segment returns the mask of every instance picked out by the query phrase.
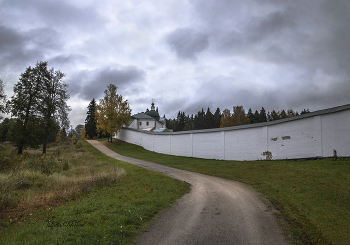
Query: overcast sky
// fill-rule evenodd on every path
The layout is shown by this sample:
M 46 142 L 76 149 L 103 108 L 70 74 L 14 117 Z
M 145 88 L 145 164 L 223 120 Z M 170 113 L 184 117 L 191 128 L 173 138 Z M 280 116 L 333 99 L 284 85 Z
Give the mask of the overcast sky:
M 133 114 L 147 110 L 153 99 L 161 114 L 173 119 L 179 110 L 191 115 L 209 107 L 213 113 L 218 106 L 223 111 L 226 107 L 232 111 L 232 106 L 243 105 L 247 112 L 249 108 L 260 110 L 262 106 L 268 111 L 292 108 L 298 112 L 307 107 L 312 111 L 350 103 L 350 1 L 328 0 L 204 0 L 151 0 L 147 1 L 133 0 L 0 0 L 0 78 L 5 82 L 7 96 L 12 96 L 13 86 L 28 66 L 35 66 L 37 61 L 48 61 L 48 66 L 66 73 L 65 82 L 69 84 L 70 104 L 72 110 L 70 114 L 71 125 L 84 124 L 88 105 L 92 98 L 101 99 L 108 84 L 113 83 L 119 87 L 118 92 L 129 101 Z

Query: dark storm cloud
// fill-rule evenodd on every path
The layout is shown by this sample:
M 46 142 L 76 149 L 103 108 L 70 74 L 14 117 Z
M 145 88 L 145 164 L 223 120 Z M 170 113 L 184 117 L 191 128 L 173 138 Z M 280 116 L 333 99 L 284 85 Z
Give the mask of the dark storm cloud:
M 281 80 L 279 87 L 272 91 L 258 92 L 259 87 L 251 89 L 249 102 L 242 97 L 242 102 L 253 106 L 259 104 L 272 108 L 280 105 L 284 107 L 298 107 L 302 108 L 311 107 L 315 109 L 349 103 L 349 97 L 345 95 L 350 93 L 350 27 L 350 1 L 334 1 L 324 0 L 322 1 L 256 1 L 228 1 L 211 2 L 193 1 L 197 16 L 202 20 L 202 31 L 208 33 L 212 49 L 217 55 L 231 57 L 243 57 L 264 66 L 270 64 L 280 68 L 280 74 L 270 81 L 277 84 Z M 294 83 L 286 81 L 284 71 L 288 69 L 294 76 Z M 325 89 L 316 89 L 323 86 Z M 317 75 L 320 70 L 322 75 Z
M 10 16 L 17 15 L 18 18 L 22 18 L 23 21 L 31 21 L 27 24 L 38 22 L 44 23 L 47 26 L 63 26 L 75 28 L 78 26 L 88 28 L 95 28 L 103 23 L 102 19 L 98 15 L 96 10 L 90 7 L 78 7 L 64 1 L 29 0 L 24 1 L 20 0 L 12 0 L 10 1 L 5 1 L 0 4 L 1 11 L 6 17 L 8 12 L 11 11 L 12 12 Z
M 0 26 L 0 54 L 1 52 L 0 60 L 0 64 L 3 66 L 10 61 L 11 62 L 16 59 L 25 56 L 23 45 L 25 42 L 25 36 L 15 30 L 4 26 Z
M 24 37 L 15 30 L 6 27 L 2 25 L 0 25 L 0 51 L 3 55 L 7 53 L 9 53 L 15 49 L 21 46 L 24 40 Z
M 62 45 L 61 39 L 57 32 L 49 28 L 42 28 L 34 29 L 29 31 L 21 32 L 14 30 L 16 29 L 0 26 L 0 51 L 2 54 L 0 57 L 0 63 L 2 66 L 6 66 L 12 63 L 19 64 L 28 64 L 28 61 L 32 60 L 34 62 L 41 60 L 44 56 L 45 52 L 59 49 Z
M 63 43 L 61 39 L 61 35 L 56 31 L 50 28 L 40 28 L 36 29 L 33 29 L 27 32 L 23 33 L 23 35 L 25 39 L 25 45 L 30 47 L 27 49 L 35 49 L 39 51 L 44 52 L 47 50 L 59 50 L 63 45 Z
M 209 43 L 207 35 L 203 33 L 194 31 L 193 29 L 187 28 L 181 28 L 174 31 L 167 36 L 166 40 L 168 44 L 176 53 L 179 58 L 186 59 L 195 59 L 197 54 L 203 51 L 208 47 Z
M 103 93 L 106 88 L 108 84 L 114 84 L 120 89 L 130 86 L 134 85 L 134 84 L 143 80 L 145 75 L 144 71 L 143 71 L 136 67 L 128 66 L 129 67 L 107 68 L 100 70 L 90 71 L 84 70 L 76 74 L 67 80 L 67 83 L 70 84 L 69 89 L 69 93 L 73 96 L 77 94 L 82 98 L 87 100 L 91 100 L 93 98 L 98 99 L 102 97 Z
M 94 97 L 98 100 L 109 83 L 115 83 L 119 88 L 118 92 L 129 99 L 135 113 L 146 109 L 154 98 L 160 113 L 170 117 L 176 116 L 179 110 L 189 114 L 195 114 L 203 108 L 205 112 L 209 106 L 213 113 L 216 108 L 232 110 L 233 106 L 242 105 L 246 109 L 260 110 L 262 106 L 267 110 L 279 110 L 292 108 L 299 111 L 305 108 L 315 110 L 350 103 L 350 0 L 295 0 L 291 1 L 279 0 L 195 0 L 157 2 L 147 1 L 142 4 L 127 3 L 123 1 L 25 0 L 0 0 L 0 74 L 8 90 L 27 66 L 34 66 L 37 61 L 48 61 L 50 66 L 67 74 L 66 81 L 69 85 L 71 100 L 77 111 L 71 113 L 72 117 L 79 115 L 80 105 L 89 101 Z M 129 13 L 129 18 L 122 18 L 125 12 Z M 177 59 L 169 55 L 169 49 Z

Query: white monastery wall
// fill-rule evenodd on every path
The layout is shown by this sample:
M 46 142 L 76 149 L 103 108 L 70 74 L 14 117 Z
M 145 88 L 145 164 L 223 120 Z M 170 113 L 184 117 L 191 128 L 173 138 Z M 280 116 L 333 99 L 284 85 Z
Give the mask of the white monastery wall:
M 188 157 L 192 157 L 192 145 L 191 134 L 178 134 L 174 137 L 175 136 L 171 135 L 170 143 L 171 141 L 171 150 L 170 154 L 173 155 L 184 156 Z
M 269 152 L 272 152 L 273 158 L 276 159 L 304 158 L 322 156 L 319 143 L 320 139 L 318 136 L 316 126 L 320 126 L 316 123 L 318 119 L 313 117 L 309 117 L 304 119 L 286 122 L 268 127 L 268 135 L 267 142 L 268 146 L 267 148 Z
M 154 151 L 160 153 L 166 154 L 170 154 L 170 136 L 168 135 L 157 135 L 157 137 L 154 137 Z
M 216 129 L 175 132 L 147 132 L 131 129 L 122 129 L 117 137 L 127 142 L 143 146 L 145 149 L 161 153 L 181 156 L 212 159 L 235 160 L 255 160 L 271 158 L 272 159 L 287 159 L 321 157 L 329 157 L 333 156 L 333 149 L 337 150 L 337 156 L 350 156 L 350 105 L 333 108 L 314 113 L 310 113 L 295 117 L 271 122 Z
M 330 115 L 324 115 L 322 118 L 322 151 L 324 156 L 333 156 L 333 149 L 337 150 L 337 156 L 349 156 L 350 142 L 350 128 L 349 111 L 343 111 L 338 113 L 337 117 L 333 117 Z
M 208 133 L 196 134 L 191 134 L 192 136 L 193 143 L 192 156 L 197 158 L 218 159 L 222 159 L 223 155 L 222 138 L 221 132 L 212 132 Z
M 225 155 L 224 159 L 237 160 L 252 160 L 263 159 L 267 158 L 262 155 L 263 152 L 267 151 L 266 144 L 266 136 L 265 127 L 257 127 L 253 128 L 240 129 L 229 131 L 224 131 Z

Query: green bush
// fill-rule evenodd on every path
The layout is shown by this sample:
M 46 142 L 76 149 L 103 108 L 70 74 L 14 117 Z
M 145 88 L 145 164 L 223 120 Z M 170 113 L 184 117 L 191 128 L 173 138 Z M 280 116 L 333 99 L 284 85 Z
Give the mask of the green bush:
M 81 142 L 79 140 L 76 145 L 79 149 L 80 148 L 83 146 Z

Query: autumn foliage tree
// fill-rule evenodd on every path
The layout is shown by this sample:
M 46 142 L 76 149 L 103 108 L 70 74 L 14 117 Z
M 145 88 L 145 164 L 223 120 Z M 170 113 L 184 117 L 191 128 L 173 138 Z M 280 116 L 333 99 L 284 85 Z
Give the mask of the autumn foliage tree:
M 245 125 L 250 123 L 250 119 L 246 116 L 245 111 L 243 108 L 243 106 L 234 106 L 233 108 L 233 112 L 231 116 L 230 123 L 231 121 L 231 126 Z
M 233 112 L 231 115 L 230 110 L 226 109 L 223 112 L 221 116 L 221 122 L 220 127 L 226 127 L 242 125 L 249 124 L 250 122 L 249 116 L 245 114 L 245 109 L 244 111 L 243 106 L 234 106 L 233 108 Z
M 82 140 L 86 138 L 86 130 L 84 126 L 81 131 L 81 134 L 80 139 Z
M 231 114 L 229 109 L 224 109 L 221 116 L 221 120 L 220 127 L 227 127 L 231 126 L 230 123 Z
M 99 104 L 96 105 L 95 115 L 97 123 L 96 124 L 97 130 L 100 131 L 108 136 L 108 141 L 112 142 L 112 136 L 118 132 L 124 125 L 128 125 L 128 123 L 131 117 L 131 110 L 129 104 L 127 100 L 123 100 L 122 96 L 117 94 L 117 86 L 113 84 L 109 84 L 104 92 L 104 98 L 99 100 Z

